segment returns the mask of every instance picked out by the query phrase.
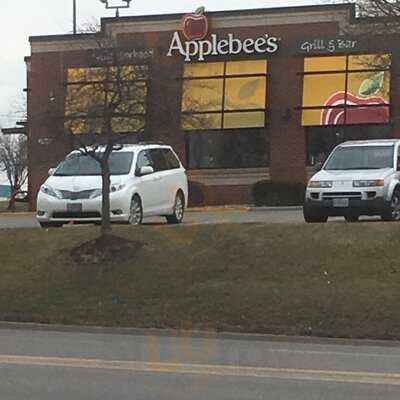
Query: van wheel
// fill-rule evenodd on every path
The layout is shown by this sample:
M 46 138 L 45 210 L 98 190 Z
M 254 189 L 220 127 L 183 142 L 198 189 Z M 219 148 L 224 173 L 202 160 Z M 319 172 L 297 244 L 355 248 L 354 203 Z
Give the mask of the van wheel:
M 143 217 L 143 210 L 141 202 L 140 197 L 136 195 L 131 199 L 130 212 L 128 222 L 131 225 L 139 225 L 142 223 Z
M 178 224 L 182 222 L 183 221 L 184 213 L 184 200 L 183 196 L 181 192 L 178 192 L 175 198 L 175 200 L 173 210 L 173 214 L 171 215 L 167 215 L 166 217 L 168 225 L 169 224 Z
M 303 214 L 305 222 L 310 223 L 323 223 L 327 222 L 328 218 L 328 216 L 323 214 L 312 212 L 308 207 L 304 206 L 303 209 Z
M 63 226 L 63 223 L 55 222 L 39 222 L 40 226 L 43 228 L 58 228 Z
M 393 193 L 390 205 L 386 211 L 382 214 L 382 220 L 387 221 L 399 221 L 400 219 L 400 189 L 396 188 Z
M 359 216 L 357 215 L 352 214 L 348 215 L 344 216 L 344 217 L 346 221 L 346 222 L 351 223 L 358 222 L 359 218 Z

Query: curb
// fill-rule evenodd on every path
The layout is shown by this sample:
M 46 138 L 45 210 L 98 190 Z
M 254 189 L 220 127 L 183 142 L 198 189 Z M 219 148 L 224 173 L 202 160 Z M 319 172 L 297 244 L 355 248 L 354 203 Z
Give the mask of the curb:
M 186 212 L 222 212 L 243 211 L 250 211 L 251 207 L 252 206 L 246 205 L 233 205 L 229 206 L 214 206 L 194 207 L 190 207 L 186 209 Z
M 248 212 L 269 211 L 293 211 L 302 210 L 303 206 L 262 206 L 258 207 L 249 205 L 236 205 L 238 206 L 232 205 L 234 206 L 219 206 L 191 207 L 186 209 L 186 212 L 228 212 L 237 211 Z
M 269 206 L 263 206 L 259 207 L 251 207 L 250 210 L 251 212 L 266 211 L 293 211 L 302 210 L 303 208 L 303 206 L 273 206 L 275 207 Z
M 336 345 L 350 346 L 395 347 L 400 347 L 400 340 L 394 340 L 332 338 L 305 336 L 293 336 L 262 334 L 253 334 L 226 332 L 222 332 L 172 329 L 140 328 L 105 327 L 97 326 L 56 325 L 35 323 L 26 323 L 6 322 L 0 321 L 0 330 L 26 330 L 47 332 L 74 333 L 105 334 L 143 336 L 178 337 L 203 339 L 226 340 L 256 341 L 307 344 Z

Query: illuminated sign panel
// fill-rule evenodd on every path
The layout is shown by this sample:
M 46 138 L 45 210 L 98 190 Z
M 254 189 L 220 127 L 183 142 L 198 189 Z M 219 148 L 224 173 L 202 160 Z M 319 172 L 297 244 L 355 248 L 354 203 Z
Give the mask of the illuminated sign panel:
M 171 56 L 176 52 L 183 56 L 186 62 L 195 61 L 204 61 L 206 56 L 235 55 L 242 53 L 249 54 L 271 54 L 279 51 L 280 38 L 266 34 L 256 38 L 248 38 L 242 39 L 235 37 L 234 33 L 230 33 L 225 37 L 221 38 L 216 34 L 211 34 L 207 40 L 205 39 L 208 34 L 209 24 L 207 19 L 200 8 L 196 13 L 184 15 L 182 22 L 183 28 L 183 35 L 187 40 L 183 41 L 178 31 L 174 32 L 168 51 L 167 56 Z

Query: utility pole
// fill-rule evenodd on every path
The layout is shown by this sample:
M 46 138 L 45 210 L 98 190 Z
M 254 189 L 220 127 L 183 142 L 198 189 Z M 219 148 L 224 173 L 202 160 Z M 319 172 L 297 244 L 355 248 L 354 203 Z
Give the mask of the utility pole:
M 73 0 L 73 33 L 74 35 L 77 34 L 77 23 L 76 6 L 76 0 Z

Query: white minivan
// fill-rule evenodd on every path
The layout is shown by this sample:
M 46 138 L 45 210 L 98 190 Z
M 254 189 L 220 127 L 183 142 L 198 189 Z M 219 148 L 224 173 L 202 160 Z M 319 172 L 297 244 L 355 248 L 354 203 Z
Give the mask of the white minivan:
M 114 150 L 110 156 L 109 163 L 111 174 L 110 201 L 110 216 L 112 222 L 124 222 L 134 225 L 141 224 L 144 217 L 153 216 L 165 216 L 168 223 L 174 224 L 182 222 L 188 199 L 188 182 L 185 170 L 176 154 L 170 146 L 157 144 L 137 144 L 135 145 L 123 145 L 120 150 Z M 49 177 L 41 187 L 37 199 L 37 219 L 42 227 L 57 227 L 72 221 L 79 222 L 99 223 L 102 218 L 102 178 L 99 164 L 91 157 L 77 150 L 69 154 L 64 161 L 60 163 L 58 167 L 49 171 Z

